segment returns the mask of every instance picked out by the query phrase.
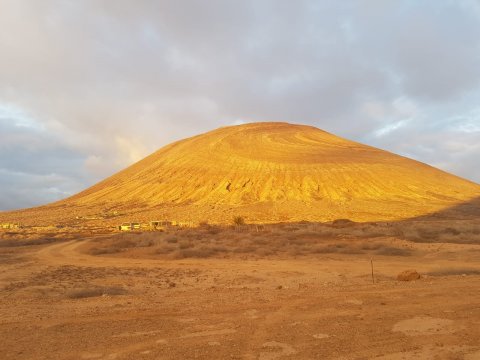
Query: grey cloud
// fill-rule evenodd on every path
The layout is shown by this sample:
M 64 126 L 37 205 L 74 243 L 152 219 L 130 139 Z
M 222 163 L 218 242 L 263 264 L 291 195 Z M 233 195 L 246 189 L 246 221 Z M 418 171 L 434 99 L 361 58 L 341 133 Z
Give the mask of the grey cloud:
M 44 204 L 71 195 L 91 182 L 85 174 L 85 155 L 74 151 L 64 144 L 62 140 L 23 118 L 10 118 L 3 115 L 0 120 L 0 210 L 21 207 Z
M 354 19 L 360 34 L 370 41 L 363 42 L 374 57 L 381 60 L 381 65 L 390 68 L 397 75 L 399 84 L 406 95 L 425 98 L 422 100 L 439 101 L 449 100 L 478 87 L 480 79 L 480 71 L 478 64 L 480 53 L 480 40 L 477 35 L 480 30 L 479 14 L 477 1 L 432 1 L 419 2 L 402 1 L 396 2 L 384 2 L 384 8 L 377 6 L 368 6 L 369 1 L 357 3 L 359 11 L 367 13 Z
M 11 171 L 0 168 L 0 187 L 2 190 L 0 193 L 0 209 L 4 210 L 30 207 L 36 205 L 40 205 L 52 202 L 60 198 L 64 198 L 72 194 L 72 192 L 77 190 L 80 184 L 71 177 L 52 174 L 48 175 L 42 175 L 20 172 Z
M 30 155 L 34 152 L 44 153 L 45 167 L 69 179 L 80 178 L 68 191 L 76 191 L 126 166 L 171 141 L 239 121 L 286 121 L 312 124 L 339 135 L 404 153 L 406 147 L 413 156 L 480 182 L 480 176 L 467 165 L 479 150 L 475 146 L 454 152 L 441 143 L 423 139 L 428 131 L 430 139 L 451 137 L 463 141 L 463 134 L 453 130 L 464 114 L 469 114 L 469 123 L 478 123 L 476 95 L 480 94 L 480 37 L 480 9 L 477 1 L 307 1 L 235 1 L 231 0 L 185 1 L 59 1 L 3 0 L 0 5 L 0 104 L 11 105 L 28 113 L 49 135 L 19 133 L 12 127 L 2 130 L 4 144 L 15 139 L 16 143 L 0 160 L 0 169 L 33 171 Z M 75 164 L 75 174 L 68 170 L 69 162 Z

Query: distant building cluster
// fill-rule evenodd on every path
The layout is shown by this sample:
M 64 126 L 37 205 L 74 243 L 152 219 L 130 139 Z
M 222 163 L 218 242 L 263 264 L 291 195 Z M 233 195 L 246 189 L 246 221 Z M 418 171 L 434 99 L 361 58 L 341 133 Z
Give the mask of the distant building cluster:
M 21 228 L 21 225 L 18 223 L 1 223 L 0 225 L 0 229 L 17 229 Z
M 131 231 L 144 229 L 153 230 L 162 230 L 168 227 L 174 226 L 179 227 L 190 227 L 195 226 L 193 222 L 168 221 L 167 221 L 151 221 L 147 224 L 143 224 L 136 222 L 125 222 L 118 226 L 118 230 L 123 231 Z

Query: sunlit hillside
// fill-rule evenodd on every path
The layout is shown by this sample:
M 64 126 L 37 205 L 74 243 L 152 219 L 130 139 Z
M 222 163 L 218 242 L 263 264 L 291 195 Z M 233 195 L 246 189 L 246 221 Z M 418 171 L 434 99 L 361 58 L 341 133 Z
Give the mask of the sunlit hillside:
M 346 218 L 358 221 L 384 220 L 409 218 L 442 210 L 480 195 L 480 186 L 422 163 L 381 150 L 344 139 L 313 127 L 283 123 L 254 123 L 222 128 L 168 145 L 139 162 L 75 196 L 48 206 L 9 214 L 4 213 L 0 217 L 15 218 L 25 222 L 42 221 L 63 223 L 86 218 L 102 219 L 110 222 L 129 221 L 170 220 L 188 222 L 230 222 L 233 216 L 243 216 L 247 222 L 300 221 L 323 221 Z

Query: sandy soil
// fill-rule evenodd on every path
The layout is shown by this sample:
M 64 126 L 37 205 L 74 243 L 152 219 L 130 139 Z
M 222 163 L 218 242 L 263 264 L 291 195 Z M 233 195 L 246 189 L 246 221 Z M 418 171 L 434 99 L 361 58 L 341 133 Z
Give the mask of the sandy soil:
M 86 251 L 99 237 L 54 242 L 46 244 L 0 248 L 0 351 L 2 359 L 345 359 L 480 359 L 480 247 L 472 244 L 433 244 L 408 243 L 414 249 L 411 256 L 374 256 L 375 284 L 371 280 L 370 254 L 320 254 L 309 256 L 261 259 L 142 259 L 133 249 L 120 254 L 93 256 Z M 398 282 L 395 275 L 406 269 L 417 269 L 424 277 L 414 282 Z

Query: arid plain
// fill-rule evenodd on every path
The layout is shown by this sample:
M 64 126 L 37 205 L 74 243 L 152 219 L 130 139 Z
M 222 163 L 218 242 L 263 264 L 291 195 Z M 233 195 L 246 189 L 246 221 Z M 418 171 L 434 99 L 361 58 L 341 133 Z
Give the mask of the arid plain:
M 0 230 L 0 350 L 2 359 L 459 359 L 480 360 L 480 186 L 409 159 L 345 140 L 314 128 L 278 123 L 266 123 L 221 129 L 171 145 L 121 173 L 69 199 L 43 207 L 0 214 L 0 223 L 21 222 L 22 228 Z M 145 224 L 145 228 L 122 232 L 115 226 L 130 220 Z M 153 220 L 170 220 L 169 224 L 153 229 L 146 226 Z M 397 275 L 412 270 L 404 279 Z

